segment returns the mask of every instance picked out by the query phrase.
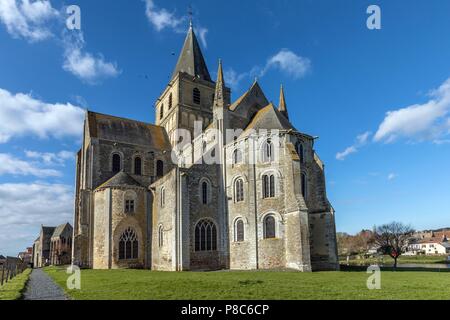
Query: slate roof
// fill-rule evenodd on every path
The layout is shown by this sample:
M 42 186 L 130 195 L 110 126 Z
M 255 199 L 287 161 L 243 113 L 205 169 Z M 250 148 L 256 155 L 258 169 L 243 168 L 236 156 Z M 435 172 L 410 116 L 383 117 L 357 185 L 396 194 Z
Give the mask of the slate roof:
M 52 238 L 56 237 L 60 237 L 62 233 L 63 233 L 66 228 L 72 228 L 70 224 L 69 223 L 65 223 L 65 224 L 60 225 L 56 227 L 53 233 Z
M 7 258 L 2 255 L 0 255 L 0 260 L 4 260 Z
M 140 183 L 133 178 L 127 173 L 123 171 L 121 171 L 114 176 L 110 179 L 98 187 L 97 189 L 115 187 L 143 187 Z
M 196 36 L 193 27 L 191 26 L 186 37 L 184 44 L 174 71 L 172 76 L 172 80 L 179 72 L 183 72 L 201 79 L 212 82 L 210 75 L 201 50 Z
M 55 227 L 50 227 L 42 226 L 42 229 L 44 236 L 49 236 L 50 238 L 53 234 L 55 230 Z
M 269 104 L 269 103 L 257 81 L 255 81 L 249 90 L 244 93 L 241 97 L 237 99 L 234 103 L 230 105 L 229 109 L 233 111 L 237 110 L 239 108 L 244 107 L 248 108 L 255 104 L 260 104 L 258 105 L 265 106 Z
M 262 129 L 271 130 L 292 130 L 297 131 L 294 127 L 284 115 L 271 103 L 262 109 L 258 111 L 244 131 L 243 136 L 247 135 L 251 133 L 250 130 L 255 130 L 257 131 Z
M 97 138 L 107 140 L 153 147 L 159 150 L 170 150 L 171 148 L 169 137 L 163 127 L 150 124 L 134 120 L 122 118 L 104 114 L 88 111 L 87 114 L 89 133 L 92 138 Z

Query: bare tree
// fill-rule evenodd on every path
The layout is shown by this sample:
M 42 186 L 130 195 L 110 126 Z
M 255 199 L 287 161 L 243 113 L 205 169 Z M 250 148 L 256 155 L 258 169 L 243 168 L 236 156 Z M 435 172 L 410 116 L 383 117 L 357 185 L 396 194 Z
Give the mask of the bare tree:
M 375 228 L 375 233 L 374 237 L 375 243 L 379 246 L 381 251 L 389 256 L 394 259 L 394 269 L 398 268 L 397 267 L 397 261 L 399 257 L 403 254 L 409 239 L 414 231 L 410 225 L 405 225 L 399 222 L 392 222 Z

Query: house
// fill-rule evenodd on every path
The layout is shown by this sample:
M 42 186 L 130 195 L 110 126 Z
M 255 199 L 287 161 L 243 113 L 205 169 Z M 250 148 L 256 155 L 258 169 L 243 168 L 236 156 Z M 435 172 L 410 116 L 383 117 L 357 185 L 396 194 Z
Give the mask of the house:
M 55 227 L 55 230 L 51 238 L 50 243 L 50 265 L 65 265 L 71 263 L 72 245 L 72 238 L 73 230 L 72 226 L 68 223 Z
M 22 260 L 24 263 L 28 263 L 27 264 L 32 262 L 33 254 L 33 249 L 32 247 L 28 247 L 26 251 L 22 252 L 21 251 L 18 255 L 18 258 Z
M 450 254 L 450 243 L 448 242 L 441 242 L 437 240 L 433 239 L 427 239 L 419 241 L 417 243 L 411 244 L 408 247 L 408 252 L 414 252 L 415 254 L 436 255 L 441 255 Z
M 54 227 L 50 227 L 42 226 L 41 229 L 40 236 L 35 241 L 32 249 L 33 255 L 33 265 L 38 268 L 50 265 L 71 264 L 72 239 L 73 227 L 67 223 Z

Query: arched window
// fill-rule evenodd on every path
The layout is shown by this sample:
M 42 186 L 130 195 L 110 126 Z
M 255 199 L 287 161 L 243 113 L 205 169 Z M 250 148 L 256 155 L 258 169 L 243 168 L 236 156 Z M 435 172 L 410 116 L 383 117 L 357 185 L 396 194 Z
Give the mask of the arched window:
M 160 119 L 163 119 L 164 117 L 164 104 L 161 104 L 160 111 Z
M 156 163 L 156 176 L 158 177 L 162 177 L 164 174 L 164 164 L 162 160 L 158 160 Z
M 307 175 L 304 173 L 302 173 L 301 178 L 301 190 L 303 198 L 306 200 L 307 196 Z
M 244 223 L 242 219 L 240 219 L 235 222 L 235 242 L 243 242 L 245 237 L 244 234 Z
M 142 173 L 142 159 L 140 157 L 136 157 L 134 160 L 134 171 L 135 175 L 141 175 Z
M 163 188 L 165 187 L 161 188 L 160 197 L 160 207 L 163 208 L 165 207 L 165 188 Z
M 158 233 L 158 241 L 159 247 L 163 247 L 164 243 L 164 232 L 162 224 L 159 228 Z
M 208 182 L 204 181 L 203 183 L 202 181 L 202 188 L 201 186 L 202 192 L 202 203 L 204 204 L 208 204 L 209 202 L 209 186 Z
M 135 213 L 135 201 L 133 200 L 127 199 L 129 200 L 125 200 L 125 210 L 124 208 L 125 213 L 130 213 L 128 214 Z
M 240 202 L 244 201 L 244 183 L 243 179 L 240 178 L 235 181 L 234 190 L 234 194 L 235 202 Z
M 267 140 L 263 145 L 263 152 L 262 156 L 263 162 L 267 163 L 268 162 L 272 162 L 274 159 L 274 146 L 271 140 Z
M 276 237 L 275 218 L 272 216 L 267 216 L 264 220 L 264 238 L 267 239 L 272 239 Z
M 169 98 L 168 106 L 169 110 L 172 108 L 173 104 L 173 97 L 172 93 L 170 93 Z
M 198 88 L 194 88 L 193 91 L 193 100 L 194 104 L 200 104 L 201 100 L 201 96 L 200 91 Z
M 121 171 L 121 156 L 118 154 L 113 154 L 112 159 L 112 170 L 115 174 L 116 173 Z
M 263 198 L 271 198 L 275 197 L 275 176 L 272 174 L 268 174 L 270 175 L 264 175 L 263 178 Z
M 138 240 L 137 236 L 135 232 L 132 228 L 127 228 L 121 236 L 119 240 L 119 260 L 123 260 L 138 259 Z
M 207 219 L 199 221 L 195 228 L 195 251 L 217 251 L 217 230 L 215 224 L 211 221 Z
M 235 151 L 234 149 L 233 156 L 233 164 L 238 164 L 242 163 L 242 153 L 240 149 L 236 149 Z
M 300 142 L 298 142 L 297 145 L 297 152 L 300 159 L 300 162 L 303 163 L 304 163 L 304 148 L 302 143 Z

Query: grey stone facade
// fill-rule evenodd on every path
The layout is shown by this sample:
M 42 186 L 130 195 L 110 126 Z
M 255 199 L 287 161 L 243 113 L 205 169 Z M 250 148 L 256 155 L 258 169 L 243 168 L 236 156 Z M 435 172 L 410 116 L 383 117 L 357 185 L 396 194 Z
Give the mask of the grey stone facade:
M 219 66 L 217 81 L 212 81 L 192 27 L 189 31 L 172 78 L 156 103 L 156 125 L 90 112 L 86 113 L 83 145 L 78 154 L 74 226 L 73 262 L 81 266 L 98 269 L 121 268 L 146 268 L 165 271 L 232 269 L 239 270 L 291 268 L 300 271 L 337 270 L 338 266 L 334 211 L 326 196 L 324 166 L 314 149 L 314 138 L 295 129 L 290 122 L 283 88 L 278 108 L 270 104 L 256 81 L 242 97 L 231 104 L 231 90 L 225 86 L 221 62 Z M 237 130 L 231 137 L 227 129 Z M 180 129 L 185 129 L 184 135 L 180 136 Z M 217 159 L 209 164 L 208 159 Z

